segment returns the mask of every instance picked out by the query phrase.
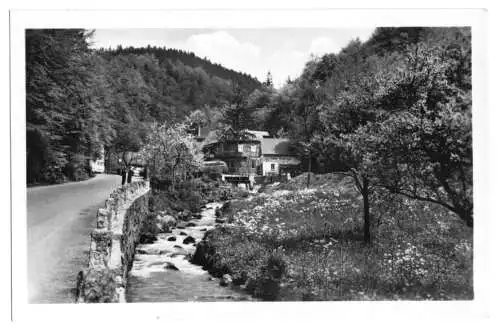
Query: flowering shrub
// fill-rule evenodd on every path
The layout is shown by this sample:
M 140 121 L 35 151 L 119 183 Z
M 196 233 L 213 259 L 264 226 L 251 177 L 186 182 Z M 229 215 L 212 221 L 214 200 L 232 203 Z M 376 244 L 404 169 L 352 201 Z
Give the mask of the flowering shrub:
M 411 243 L 407 243 L 406 248 L 401 245 L 397 245 L 396 251 L 391 253 L 384 253 L 383 264 L 386 267 L 389 274 L 387 279 L 393 279 L 396 283 L 401 282 L 407 287 L 423 281 L 428 274 L 428 270 L 425 269 L 426 260 L 418 250 L 416 246 L 412 245 Z

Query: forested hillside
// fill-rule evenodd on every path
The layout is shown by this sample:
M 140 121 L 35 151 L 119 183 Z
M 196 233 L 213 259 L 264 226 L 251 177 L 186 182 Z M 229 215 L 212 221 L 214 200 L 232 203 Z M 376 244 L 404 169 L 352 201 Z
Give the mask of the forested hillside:
M 194 110 L 206 105 L 216 107 L 231 103 L 236 94 L 247 94 L 261 85 L 256 79 L 211 63 L 192 54 L 170 49 L 150 48 L 119 48 L 115 50 L 94 50 L 89 47 L 90 31 L 72 29 L 68 30 L 27 30 L 26 34 L 27 178 L 28 183 L 53 183 L 65 180 L 80 180 L 89 177 L 88 162 L 104 144 L 107 154 L 118 154 L 124 151 L 138 151 L 144 139 L 147 128 L 152 121 L 172 123 L 181 121 Z
M 202 59 L 192 52 L 188 52 L 181 50 L 162 47 L 150 46 L 143 48 L 128 47 L 124 48 L 119 46 L 117 49 L 101 49 L 97 52 L 104 56 L 108 55 L 113 56 L 124 54 L 132 54 L 137 55 L 152 54 L 162 63 L 168 61 L 175 63 L 180 62 L 184 65 L 194 68 L 199 67 L 203 69 L 210 77 L 215 76 L 223 79 L 227 81 L 233 81 L 246 90 L 253 90 L 260 87 L 261 83 L 255 78 L 243 72 L 237 72 L 231 69 L 226 68 L 219 64 L 213 63 L 207 58 Z

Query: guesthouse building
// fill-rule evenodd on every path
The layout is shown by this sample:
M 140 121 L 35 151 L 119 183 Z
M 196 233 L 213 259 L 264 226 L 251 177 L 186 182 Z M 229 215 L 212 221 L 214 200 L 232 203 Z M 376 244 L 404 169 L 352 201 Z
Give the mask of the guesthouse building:
M 295 154 L 291 146 L 291 142 L 285 138 L 263 138 L 261 141 L 261 147 L 262 153 L 261 157 L 262 175 L 267 176 L 275 176 L 289 173 L 293 175 L 298 170 L 301 163 L 299 158 Z

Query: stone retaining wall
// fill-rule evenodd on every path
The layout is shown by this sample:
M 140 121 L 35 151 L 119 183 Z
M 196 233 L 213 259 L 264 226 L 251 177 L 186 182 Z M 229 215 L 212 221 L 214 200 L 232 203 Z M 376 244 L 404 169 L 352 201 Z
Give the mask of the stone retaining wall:
M 88 268 L 79 272 L 77 280 L 77 289 L 76 302 L 81 303 L 125 302 L 125 290 L 127 283 L 127 275 L 133 262 L 135 247 L 140 236 L 141 225 L 148 213 L 149 181 L 137 181 L 121 187 L 114 191 L 106 201 L 105 206 L 97 211 L 97 226 L 91 233 Z

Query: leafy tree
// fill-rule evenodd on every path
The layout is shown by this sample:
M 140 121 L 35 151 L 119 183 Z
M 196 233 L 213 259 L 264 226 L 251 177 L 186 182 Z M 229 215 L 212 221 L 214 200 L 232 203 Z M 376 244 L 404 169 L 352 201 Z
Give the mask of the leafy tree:
M 312 140 L 315 133 L 319 125 L 319 114 L 323 105 L 324 95 L 324 91 L 317 82 L 316 80 L 312 79 L 311 75 L 315 68 L 316 62 L 313 60 L 307 64 L 301 77 L 294 82 L 294 91 L 292 95 L 292 109 L 290 118 L 291 122 L 290 134 L 293 140 L 307 157 L 308 171 L 307 187 L 310 187 L 310 178 L 312 166 L 313 151 Z
M 176 179 L 185 180 L 200 168 L 203 159 L 203 155 L 199 146 L 192 135 L 188 133 L 188 129 L 187 125 L 180 123 L 173 126 L 168 126 L 164 124 L 153 123 L 149 129 L 150 132 L 141 151 L 141 156 L 147 161 L 152 176 L 162 179 L 169 177 L 172 183 L 172 188 L 175 188 Z
M 70 29 L 66 30 L 26 30 L 26 93 L 27 146 L 28 164 L 28 182 L 46 181 L 51 182 L 59 182 L 63 180 L 65 173 L 72 179 L 79 179 L 87 175 L 86 168 L 86 159 L 91 150 L 89 145 L 95 140 L 95 136 L 93 124 L 96 117 L 96 108 L 92 104 L 91 96 L 88 91 L 92 81 L 88 70 L 90 66 L 88 45 L 87 40 L 90 35 L 85 30 Z M 41 138 L 40 142 L 33 142 L 36 137 Z M 39 145 L 44 148 L 35 150 Z M 38 172 L 33 168 L 41 168 Z
M 247 98 L 246 101 L 247 105 L 246 106 L 251 112 L 251 122 L 252 124 L 247 127 L 255 130 L 268 130 L 267 127 L 270 123 L 269 120 L 275 107 L 276 98 L 278 94 L 274 88 L 270 87 L 263 87 L 253 91 Z
M 332 82 L 328 81 L 325 87 L 328 93 L 328 99 L 320 115 L 322 128 L 314 135 L 313 142 L 322 151 L 318 152 L 333 163 L 341 162 L 346 175 L 352 178 L 363 199 L 364 241 L 369 244 L 371 237 L 370 229 L 371 225 L 370 201 L 377 179 L 377 175 L 366 169 L 364 161 L 364 153 L 358 151 L 357 143 L 353 143 L 353 137 L 361 127 L 375 120 L 380 113 L 377 103 L 376 96 L 382 82 L 386 77 L 381 72 L 381 67 L 385 67 L 391 72 L 390 63 L 393 58 L 382 58 L 375 56 L 365 58 L 358 56 L 356 62 L 351 58 L 344 57 L 345 62 L 337 61 L 337 72 L 331 76 Z M 338 85 L 332 85 L 334 80 Z
M 235 82 L 233 85 L 233 96 L 230 105 L 224 106 L 223 115 L 221 122 L 226 125 L 231 127 L 233 130 L 240 131 L 247 129 L 252 126 L 252 112 L 247 108 L 246 103 L 246 96 L 243 89 Z
M 273 86 L 273 79 L 270 71 L 268 71 L 266 77 L 266 81 L 264 82 L 264 86 L 266 86 L 268 88 L 272 88 Z
M 472 183 L 472 135 L 471 112 L 471 88 L 461 89 L 466 83 L 455 79 L 456 64 L 454 60 L 456 53 L 451 59 L 448 52 L 435 48 L 427 49 L 423 44 L 409 53 L 403 73 L 396 74 L 379 97 L 382 105 L 391 107 L 389 113 L 376 122 L 371 123 L 359 129 L 351 138 L 352 146 L 358 154 L 363 154 L 363 164 L 366 170 L 377 176 L 380 184 L 389 190 L 416 199 L 437 203 L 456 213 L 469 226 L 473 226 Z

